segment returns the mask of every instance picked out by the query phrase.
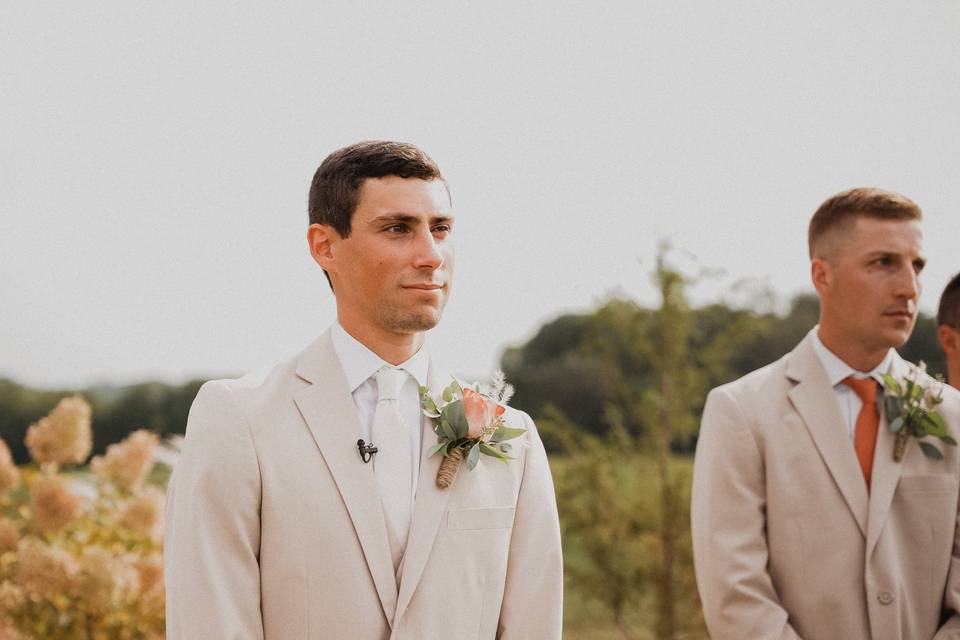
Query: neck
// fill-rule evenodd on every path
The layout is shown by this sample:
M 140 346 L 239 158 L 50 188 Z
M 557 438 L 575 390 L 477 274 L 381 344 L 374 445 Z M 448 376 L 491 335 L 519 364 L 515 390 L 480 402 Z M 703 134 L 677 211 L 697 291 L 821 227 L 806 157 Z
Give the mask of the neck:
M 425 340 L 424 332 L 406 333 L 394 332 L 352 321 L 349 317 L 340 314 L 337 319 L 346 332 L 385 361 L 393 365 L 398 365 L 408 360 L 419 351 Z
M 823 324 L 821 319 L 821 323 L 818 333 L 819 338 L 828 349 L 853 369 L 864 373 L 871 371 L 881 363 L 889 351 L 889 346 L 875 349 L 869 348 L 863 343 L 832 330 L 830 326 Z
M 948 383 L 955 388 L 960 389 L 960 357 L 955 357 L 955 358 L 947 360 L 947 367 Z

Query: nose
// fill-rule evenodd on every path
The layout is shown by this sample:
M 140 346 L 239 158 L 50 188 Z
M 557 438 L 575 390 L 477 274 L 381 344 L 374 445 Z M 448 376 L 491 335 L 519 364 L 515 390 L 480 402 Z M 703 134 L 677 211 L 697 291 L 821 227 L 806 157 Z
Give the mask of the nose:
M 903 269 L 903 276 L 897 279 L 897 296 L 902 299 L 909 300 L 916 300 L 919 296 L 921 289 L 921 285 L 917 271 L 912 268 Z
M 423 233 L 418 234 L 416 242 L 414 260 L 414 266 L 418 268 L 428 268 L 431 270 L 437 270 L 444 264 L 444 256 L 438 242 L 429 229 L 425 229 Z

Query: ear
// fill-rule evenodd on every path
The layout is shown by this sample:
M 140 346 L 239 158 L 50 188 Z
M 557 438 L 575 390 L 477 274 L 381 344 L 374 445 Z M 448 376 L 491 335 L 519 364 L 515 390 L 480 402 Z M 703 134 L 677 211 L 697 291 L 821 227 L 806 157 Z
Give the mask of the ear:
M 822 297 L 825 291 L 829 289 L 832 279 L 831 267 L 827 261 L 821 258 L 813 258 L 811 262 L 811 280 L 816 290 Z
M 960 331 L 953 328 L 948 325 L 944 324 L 939 326 L 937 331 L 940 344 L 945 354 L 951 354 L 960 352 Z
M 332 245 L 341 239 L 338 233 L 330 226 L 314 223 L 308 227 L 307 237 L 310 253 L 319 266 L 329 273 L 336 271 L 334 258 L 332 249 Z

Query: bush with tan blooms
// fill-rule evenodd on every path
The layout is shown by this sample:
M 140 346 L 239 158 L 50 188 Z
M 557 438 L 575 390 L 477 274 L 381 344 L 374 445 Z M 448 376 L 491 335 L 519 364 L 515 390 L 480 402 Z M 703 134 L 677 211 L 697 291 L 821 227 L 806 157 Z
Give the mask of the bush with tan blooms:
M 137 431 L 90 462 L 91 472 L 77 466 L 85 462 L 92 448 L 91 407 L 82 397 L 75 396 L 64 399 L 45 417 L 29 427 L 25 443 L 35 463 L 18 470 L 5 443 L 0 439 L 0 640 L 38 638 L 53 640 L 156 639 L 164 638 L 164 609 L 161 524 L 164 492 L 144 483 L 152 468 L 158 436 L 145 430 Z

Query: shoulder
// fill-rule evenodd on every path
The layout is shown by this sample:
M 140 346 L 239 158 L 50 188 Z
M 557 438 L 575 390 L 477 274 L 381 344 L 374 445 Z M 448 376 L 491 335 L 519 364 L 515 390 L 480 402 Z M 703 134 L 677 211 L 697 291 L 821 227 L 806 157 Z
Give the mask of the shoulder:
M 296 375 L 298 356 L 291 356 L 269 368 L 249 373 L 237 378 L 224 378 L 207 381 L 199 389 L 190 410 L 186 436 L 190 438 L 190 432 L 199 430 L 232 431 L 243 428 L 250 429 L 260 421 L 261 416 L 276 413 L 279 406 L 293 405 L 293 395 L 300 389 L 310 384 Z
M 758 400 L 783 397 L 789 388 L 786 372 L 789 360 L 791 354 L 787 354 L 776 361 L 759 369 L 753 371 L 737 379 L 712 389 L 708 395 L 708 402 L 726 399 L 748 408 Z

